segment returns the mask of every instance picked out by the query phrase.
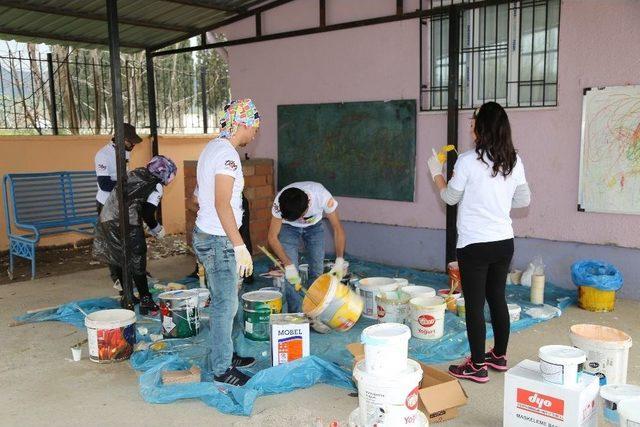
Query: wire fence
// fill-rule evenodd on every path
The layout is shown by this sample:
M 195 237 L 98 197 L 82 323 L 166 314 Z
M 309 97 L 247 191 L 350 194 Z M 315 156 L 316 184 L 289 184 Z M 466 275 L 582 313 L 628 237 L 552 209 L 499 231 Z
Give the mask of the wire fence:
M 27 52 L 19 52 L 0 55 L 0 134 L 112 134 L 113 119 L 112 98 L 109 61 L 104 52 L 96 51 L 73 52 L 68 54 L 51 53 L 45 54 L 31 49 Z M 215 67 L 210 67 L 208 62 L 215 53 L 203 53 L 199 58 L 183 55 L 155 61 L 156 99 L 158 133 L 202 133 L 214 131 L 220 110 L 229 98 L 227 68 L 218 60 Z M 122 93 L 125 120 L 140 129 L 149 129 L 148 83 L 146 67 L 142 58 L 123 58 L 121 67 Z

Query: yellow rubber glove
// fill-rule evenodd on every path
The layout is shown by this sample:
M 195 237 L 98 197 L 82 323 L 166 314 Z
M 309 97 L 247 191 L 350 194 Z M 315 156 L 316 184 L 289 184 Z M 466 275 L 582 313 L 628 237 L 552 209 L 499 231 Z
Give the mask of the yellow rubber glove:
M 301 279 L 298 271 L 294 264 L 290 264 L 285 267 L 285 277 L 287 281 L 293 285 L 296 292 L 299 292 L 302 288 Z
M 237 273 L 239 277 L 247 277 L 251 275 L 253 271 L 253 264 L 251 255 L 247 249 L 245 245 L 234 246 L 234 251 L 237 269 Z

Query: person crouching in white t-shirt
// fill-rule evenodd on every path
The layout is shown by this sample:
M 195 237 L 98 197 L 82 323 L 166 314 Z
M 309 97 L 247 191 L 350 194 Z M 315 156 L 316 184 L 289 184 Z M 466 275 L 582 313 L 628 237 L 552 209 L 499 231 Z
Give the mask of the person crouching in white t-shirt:
M 244 185 L 243 173 L 239 155 L 235 148 L 245 146 L 254 140 L 260 123 L 258 111 L 250 98 L 234 101 L 225 108 L 225 117 L 221 124 L 222 130 L 219 137 L 209 142 L 199 157 L 197 166 L 198 210 L 193 236 L 193 246 L 198 259 L 204 266 L 211 295 L 210 336 L 211 351 L 210 364 L 216 381 L 242 387 L 250 378 L 236 368 L 247 367 L 255 363 L 253 358 L 240 356 L 235 353 L 232 338 L 234 322 L 238 307 L 238 288 L 239 278 L 251 275 L 253 268 L 252 257 L 242 239 L 239 229 L 242 217 L 242 192 Z
M 475 149 L 461 154 L 456 161 L 453 176 L 447 185 L 443 176 L 443 165 L 439 161 L 434 149 L 433 155 L 428 161 L 428 167 L 443 200 L 450 205 L 458 204 L 457 227 L 458 231 L 457 254 L 466 311 L 466 325 L 471 355 L 462 365 L 451 365 L 448 370 L 453 376 L 481 383 L 489 381 L 487 366 L 500 372 L 508 369 L 506 356 L 510 327 L 510 321 L 505 294 L 506 280 L 514 250 L 514 236 L 510 214 L 511 209 L 525 207 L 530 204 L 530 192 L 525 176 L 523 164 L 513 145 L 508 117 L 504 109 L 494 101 L 484 104 L 474 112 L 471 124 L 471 133 L 475 143 Z M 484 313 L 485 299 L 489 305 L 495 341 L 493 349 L 485 354 L 486 331 Z
M 300 312 L 302 307 L 302 296 L 298 293 L 301 289 L 301 279 L 298 271 L 300 242 L 304 242 L 309 270 L 309 283 L 313 283 L 315 279 L 323 273 L 325 251 L 324 244 L 324 227 L 321 219 L 326 216 L 333 229 L 335 245 L 336 258 L 332 272 L 342 278 L 344 267 L 344 254 L 346 243 L 345 233 L 338 216 L 337 209 L 338 203 L 324 186 L 318 183 L 308 181 L 294 183 L 287 186 L 277 195 L 272 210 L 272 218 L 268 234 L 268 241 L 270 246 L 285 266 L 285 276 L 290 285 L 287 285 L 285 292 L 289 312 Z

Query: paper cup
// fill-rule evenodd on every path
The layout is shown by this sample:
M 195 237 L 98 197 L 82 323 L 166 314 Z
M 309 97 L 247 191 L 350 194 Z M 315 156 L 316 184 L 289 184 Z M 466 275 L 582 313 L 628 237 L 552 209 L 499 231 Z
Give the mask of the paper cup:
M 71 348 L 73 361 L 77 362 L 81 360 L 82 354 L 82 348 L 80 347 L 73 347 Z

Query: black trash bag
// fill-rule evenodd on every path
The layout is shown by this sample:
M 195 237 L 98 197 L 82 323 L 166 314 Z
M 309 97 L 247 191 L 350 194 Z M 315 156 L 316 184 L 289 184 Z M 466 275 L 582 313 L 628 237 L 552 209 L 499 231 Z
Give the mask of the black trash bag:
M 128 173 L 126 186 L 125 188 L 129 205 L 128 211 L 130 247 L 129 270 L 136 275 L 144 275 L 146 271 L 146 253 L 147 249 L 142 221 L 140 213 L 143 204 L 161 181 L 153 175 L 145 168 L 138 168 Z M 93 256 L 102 262 L 123 267 L 123 249 L 119 224 L 119 206 L 116 191 L 112 191 L 104 205 L 95 228 L 95 236 L 93 244 Z

